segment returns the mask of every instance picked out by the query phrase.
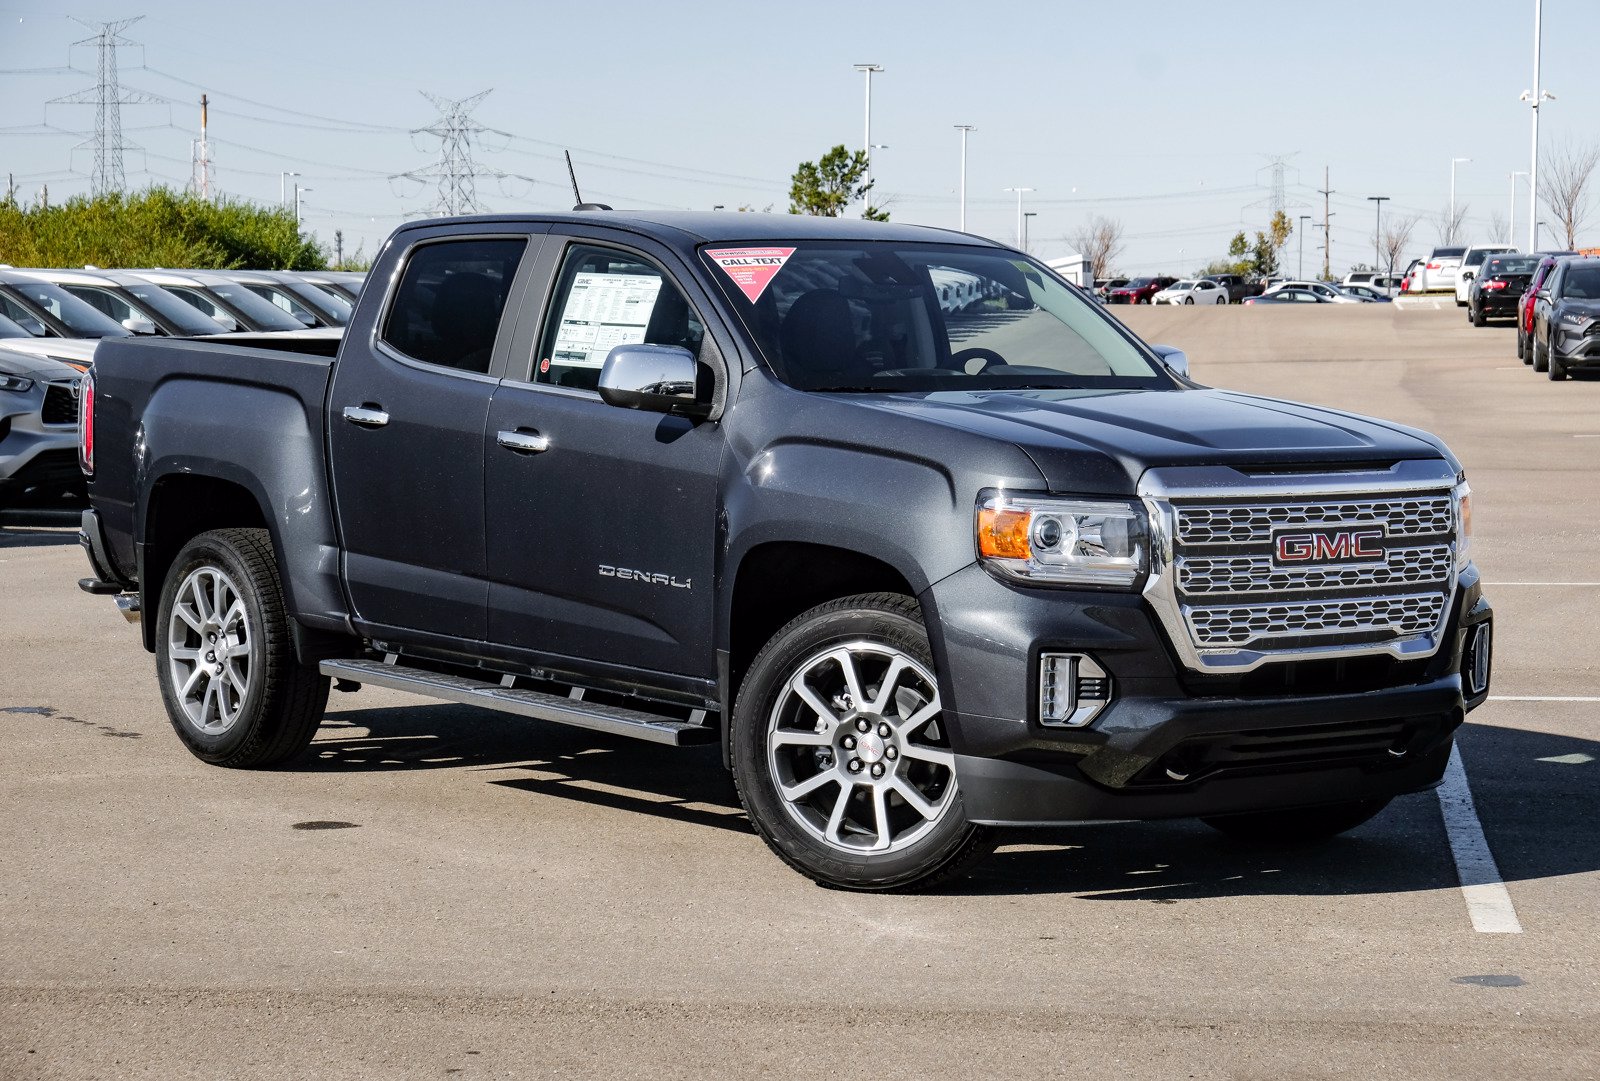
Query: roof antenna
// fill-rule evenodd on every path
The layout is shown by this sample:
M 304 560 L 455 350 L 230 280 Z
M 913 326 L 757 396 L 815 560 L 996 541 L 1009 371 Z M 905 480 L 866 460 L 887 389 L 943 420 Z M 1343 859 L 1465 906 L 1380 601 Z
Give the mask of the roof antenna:
M 564 151 L 575 201 L 574 211 L 603 210 L 612 210 L 610 206 L 598 203 L 586 203 L 582 199 L 576 178 L 570 151 Z

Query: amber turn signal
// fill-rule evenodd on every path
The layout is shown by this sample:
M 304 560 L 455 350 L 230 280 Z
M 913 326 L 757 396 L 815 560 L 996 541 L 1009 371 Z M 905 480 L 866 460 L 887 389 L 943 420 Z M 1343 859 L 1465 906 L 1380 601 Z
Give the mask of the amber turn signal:
M 1029 529 L 1032 515 L 1030 511 L 980 508 L 978 515 L 978 545 L 980 555 L 986 558 L 998 558 L 1028 560 L 1031 556 Z

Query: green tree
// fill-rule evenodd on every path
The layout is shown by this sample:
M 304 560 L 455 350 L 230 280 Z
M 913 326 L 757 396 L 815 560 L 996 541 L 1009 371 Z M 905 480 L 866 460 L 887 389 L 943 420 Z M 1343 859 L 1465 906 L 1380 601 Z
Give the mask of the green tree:
M 868 167 L 867 157 L 864 151 L 849 152 L 842 144 L 834 147 L 816 162 L 802 162 L 792 176 L 790 214 L 837 217 L 854 200 L 865 200 L 874 183 L 865 179 Z M 872 220 L 887 221 L 889 214 L 869 203 L 863 216 Z

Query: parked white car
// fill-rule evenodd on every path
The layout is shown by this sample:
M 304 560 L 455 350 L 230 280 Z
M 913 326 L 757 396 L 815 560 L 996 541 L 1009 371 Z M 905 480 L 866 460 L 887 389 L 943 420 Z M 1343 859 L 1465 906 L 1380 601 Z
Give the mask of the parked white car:
M 1461 264 L 1461 260 L 1467 249 L 1463 246 L 1440 246 L 1433 249 L 1425 260 L 1417 266 L 1410 293 L 1453 290 L 1455 283 L 1455 275 Z
M 1331 303 L 1366 303 L 1366 300 L 1353 296 L 1326 282 L 1315 281 L 1289 280 L 1270 286 L 1263 295 L 1269 295 L 1284 288 L 1289 287 L 1306 290 L 1315 293 Z
M 1152 304 L 1184 304 L 1189 305 L 1204 304 L 1209 305 L 1224 304 L 1228 303 L 1228 293 L 1225 287 L 1214 281 L 1207 279 L 1183 279 L 1155 294 L 1152 299 Z
M 1485 246 L 1470 246 L 1465 249 L 1455 273 L 1454 282 L 1455 301 L 1459 308 L 1467 305 L 1470 286 L 1486 257 L 1490 255 L 1517 251 L 1518 249 L 1510 245 L 1487 245 Z

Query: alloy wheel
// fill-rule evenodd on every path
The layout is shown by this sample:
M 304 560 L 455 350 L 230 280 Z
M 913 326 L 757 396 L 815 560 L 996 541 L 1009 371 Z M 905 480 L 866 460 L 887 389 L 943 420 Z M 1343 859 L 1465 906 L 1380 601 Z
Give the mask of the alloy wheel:
M 194 728 L 211 737 L 228 731 L 238 721 L 250 683 L 253 637 L 248 613 L 239 588 L 226 573 L 214 566 L 201 566 L 190 573 L 179 586 L 172 605 L 167 632 L 168 675 L 174 695 Z

